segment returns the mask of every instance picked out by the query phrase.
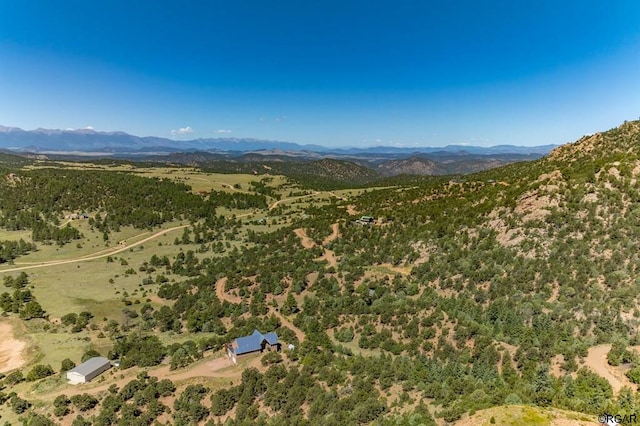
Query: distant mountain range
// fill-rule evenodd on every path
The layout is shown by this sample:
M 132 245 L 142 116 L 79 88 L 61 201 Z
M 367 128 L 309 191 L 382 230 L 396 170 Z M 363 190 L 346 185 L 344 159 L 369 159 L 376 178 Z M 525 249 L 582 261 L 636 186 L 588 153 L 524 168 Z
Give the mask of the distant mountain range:
M 81 160 L 89 158 L 114 158 L 212 167 L 235 172 L 255 170 L 255 165 L 265 164 L 269 170 L 277 163 L 297 163 L 300 170 L 311 166 L 311 162 L 327 159 L 337 160 L 374 170 L 378 176 L 393 176 L 401 174 L 430 175 L 463 174 L 498 167 L 510 163 L 537 159 L 549 153 L 556 145 L 548 145 L 529 147 L 506 145 L 483 147 L 460 145 L 451 145 L 443 147 L 396 147 L 382 146 L 363 148 L 354 147 L 340 148 L 247 138 L 217 138 L 186 140 L 177 140 L 155 137 L 140 137 L 121 132 L 97 132 L 91 129 L 67 130 L 39 129 L 28 131 L 13 127 L 0 126 L 0 148 L 34 159 L 62 159 Z
M 328 147 L 317 145 L 301 145 L 296 143 L 247 138 L 202 138 L 190 140 L 178 140 L 156 137 L 140 137 L 121 132 L 98 132 L 91 129 L 65 130 L 39 129 L 28 131 L 19 128 L 0 126 L 0 147 L 14 151 L 41 153 L 54 152 L 61 153 L 68 152 L 86 153 L 141 154 L 139 155 L 196 151 L 229 152 L 268 151 L 332 153 L 338 153 L 343 155 L 368 153 L 373 154 L 407 154 L 444 152 L 488 155 L 493 154 L 533 154 L 546 155 L 556 145 L 548 145 L 529 147 L 506 145 L 483 147 L 460 145 L 451 145 L 443 147 L 399 147 L 381 146 L 362 148 L 355 147 L 345 148 Z

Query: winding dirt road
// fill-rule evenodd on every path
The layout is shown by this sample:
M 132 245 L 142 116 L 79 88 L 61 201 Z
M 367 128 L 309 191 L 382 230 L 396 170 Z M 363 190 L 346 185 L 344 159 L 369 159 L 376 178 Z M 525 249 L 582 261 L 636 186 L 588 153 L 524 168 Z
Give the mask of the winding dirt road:
M 242 299 L 236 296 L 232 296 L 224 291 L 225 285 L 227 281 L 227 277 L 223 277 L 216 282 L 216 295 L 221 302 L 226 300 L 231 303 L 236 304 L 241 303 Z M 293 331 L 300 342 L 303 341 L 305 336 L 303 332 L 290 321 L 286 318 L 278 311 L 272 307 L 273 306 L 268 305 L 268 312 L 276 316 L 281 322 L 285 326 L 289 328 Z
M 269 313 L 275 315 L 281 322 L 281 324 L 292 330 L 295 334 L 299 342 L 303 341 L 305 337 L 304 333 L 290 321 L 286 318 L 278 311 L 272 307 L 273 306 L 268 305 L 268 309 Z
M 324 239 L 323 244 L 324 246 L 339 237 L 339 223 L 335 223 L 331 225 L 332 233 Z
M 230 295 L 224 291 L 226 283 L 228 279 L 227 277 L 223 277 L 216 282 L 216 296 L 221 302 L 225 300 L 229 302 L 234 304 L 238 304 L 242 302 L 242 299 L 239 297 Z
M 332 230 L 332 234 L 325 238 L 322 247 L 324 251 L 323 255 L 320 259 L 327 260 L 330 266 L 335 268 L 337 265 L 337 259 L 336 254 L 332 251 L 323 246 L 334 240 L 339 237 L 339 226 L 337 222 L 331 225 Z M 305 229 L 299 228 L 294 230 L 294 233 L 299 237 L 304 248 L 310 249 L 316 246 L 316 244 L 312 239 L 307 236 Z
M 309 249 L 315 247 L 315 243 L 312 239 L 308 237 L 305 230 L 301 228 L 298 228 L 294 230 L 294 232 L 298 238 L 300 238 L 302 244 L 304 248 Z

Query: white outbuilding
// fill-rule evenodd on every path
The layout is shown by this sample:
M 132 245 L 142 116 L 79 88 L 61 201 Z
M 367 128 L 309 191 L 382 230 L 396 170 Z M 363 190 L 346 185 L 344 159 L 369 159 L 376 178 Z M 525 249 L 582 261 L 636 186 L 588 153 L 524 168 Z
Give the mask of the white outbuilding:
M 111 368 L 111 364 L 109 360 L 103 357 L 94 357 L 67 372 L 67 378 L 70 384 L 76 384 L 88 382 L 110 368 Z

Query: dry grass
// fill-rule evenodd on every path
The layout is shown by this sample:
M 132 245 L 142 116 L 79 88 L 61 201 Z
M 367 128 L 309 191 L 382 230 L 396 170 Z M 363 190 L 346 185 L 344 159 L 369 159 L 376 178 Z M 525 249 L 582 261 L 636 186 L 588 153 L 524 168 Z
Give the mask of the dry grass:
M 501 406 L 479 411 L 475 414 L 459 421 L 454 424 L 457 426 L 487 426 L 491 425 L 514 426 L 589 426 L 597 424 L 597 417 L 569 411 L 557 409 L 514 405 L 516 406 Z

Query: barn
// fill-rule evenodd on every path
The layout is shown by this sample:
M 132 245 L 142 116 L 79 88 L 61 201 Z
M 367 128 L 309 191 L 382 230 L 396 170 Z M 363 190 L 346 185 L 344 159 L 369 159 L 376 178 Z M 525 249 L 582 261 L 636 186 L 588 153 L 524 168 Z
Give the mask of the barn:
M 94 357 L 67 372 L 67 378 L 70 384 L 76 384 L 88 382 L 110 368 L 111 368 L 111 364 L 109 360 L 103 357 Z

